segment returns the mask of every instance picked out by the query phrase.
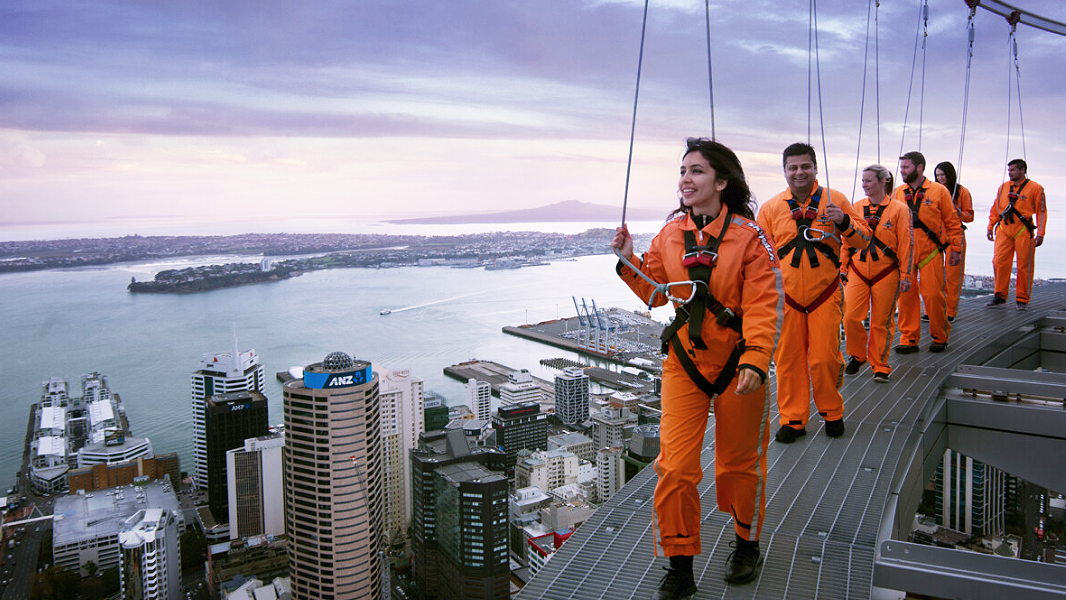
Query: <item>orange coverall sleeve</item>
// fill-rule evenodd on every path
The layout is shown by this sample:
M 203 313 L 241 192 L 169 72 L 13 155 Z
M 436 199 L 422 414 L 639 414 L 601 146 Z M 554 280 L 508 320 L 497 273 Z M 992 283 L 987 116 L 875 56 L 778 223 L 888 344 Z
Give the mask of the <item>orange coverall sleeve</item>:
M 991 234 L 1001 219 L 1001 211 L 1005 209 L 1006 203 L 1002 206 L 1000 206 L 1001 201 L 1005 201 L 1007 192 L 1009 189 L 1009 182 L 1001 184 L 1001 185 L 997 192 L 996 198 L 993 203 L 990 211 L 988 229 L 988 233 Z
M 654 281 L 665 282 L 669 281 L 662 259 L 663 237 L 661 233 L 653 239 L 648 251 L 638 258 L 635 254 L 631 262 Z M 647 304 L 650 299 L 652 307 L 662 306 L 667 303 L 667 298 L 661 294 L 655 294 L 655 288 L 631 269 L 628 265 L 622 262 L 619 274 L 630 289 Z
M 1046 196 L 1044 188 L 1041 186 L 1038 193 L 1034 197 L 1034 203 L 1037 226 L 1037 235 L 1042 237 L 1045 235 L 1047 220 Z
M 951 250 L 961 253 L 963 252 L 963 232 L 960 218 L 956 210 L 949 191 L 939 183 L 929 182 L 928 195 L 936 195 L 940 214 L 943 221 L 943 229 L 946 239 L 941 240 L 950 245 Z
M 972 196 L 969 190 L 965 186 L 958 186 L 956 211 L 962 223 L 969 223 L 974 221 L 975 215 L 972 203 Z
M 852 243 L 864 247 L 870 240 L 871 230 L 861 212 L 857 211 L 844 195 L 834 190 L 829 190 L 829 195 L 832 200 L 848 217 L 846 226 L 838 228 L 843 243 Z M 841 255 L 843 261 L 843 247 Z
M 739 360 L 739 367 L 748 366 L 756 368 L 763 376 L 767 375 L 770 361 L 773 353 L 777 326 L 777 307 L 779 298 L 777 282 L 778 273 L 776 252 L 766 232 L 749 221 L 748 223 L 756 233 L 745 254 L 744 261 L 741 300 L 745 349 Z

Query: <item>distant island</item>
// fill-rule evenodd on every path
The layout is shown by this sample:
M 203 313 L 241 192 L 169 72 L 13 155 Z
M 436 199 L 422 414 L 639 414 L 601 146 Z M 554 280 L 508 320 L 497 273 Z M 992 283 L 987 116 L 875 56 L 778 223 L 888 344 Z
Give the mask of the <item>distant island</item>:
M 470 214 L 389 220 L 384 222 L 396 224 L 468 224 L 491 223 L 522 223 L 543 222 L 552 223 L 575 222 L 621 222 L 622 210 L 621 206 L 612 206 L 588 203 L 574 200 L 569 200 L 542 207 L 480 214 Z M 661 210 L 637 209 L 630 207 L 627 211 L 627 220 L 664 220 L 672 207 L 668 207 Z

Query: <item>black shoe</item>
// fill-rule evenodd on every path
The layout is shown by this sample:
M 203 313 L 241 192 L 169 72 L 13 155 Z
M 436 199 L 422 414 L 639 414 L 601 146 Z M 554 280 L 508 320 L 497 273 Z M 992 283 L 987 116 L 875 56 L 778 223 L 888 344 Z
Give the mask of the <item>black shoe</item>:
M 1018 304 L 1017 302 L 1017 310 L 1022 311 L 1026 311 L 1027 309 L 1027 303 L 1023 303 L 1019 302 Z
M 949 323 L 953 323 L 954 319 L 955 321 L 955 316 L 948 316 L 947 319 Z
M 725 581 L 732 584 L 744 584 L 753 581 L 757 576 L 759 567 L 762 563 L 762 558 L 759 551 L 758 541 L 751 542 L 747 541 L 735 541 L 730 544 L 736 547 L 727 559 Z
M 944 352 L 947 348 L 948 345 L 947 342 L 934 342 L 930 344 L 929 350 L 930 352 L 939 353 Z
M 986 306 L 994 306 L 1004 304 L 1006 303 L 1006 298 L 997 295 L 989 302 L 988 302 Z
M 695 594 L 697 590 L 691 570 L 678 569 L 667 567 L 662 567 L 667 572 L 661 580 L 656 593 L 653 597 L 654 600 L 671 600 L 685 598 L 689 597 Z
M 800 437 L 804 436 L 806 432 L 805 428 L 795 428 L 787 425 L 783 425 L 774 436 L 777 442 L 789 444 L 793 442 Z
M 921 317 L 921 321 L 925 322 L 929 322 L 929 318 L 928 314 L 923 314 Z
M 873 380 L 878 383 L 889 383 L 889 373 L 878 372 L 874 373 Z
M 857 373 L 865 363 L 867 361 L 861 361 L 856 358 L 857 357 L 851 356 L 847 364 L 845 369 L 845 373 L 849 375 L 853 375 Z
M 898 354 L 908 354 L 920 352 L 917 345 L 910 345 L 902 344 L 895 347 L 895 352 Z
M 844 436 L 845 430 L 843 419 L 841 419 L 825 422 L 825 432 L 828 437 L 837 438 Z

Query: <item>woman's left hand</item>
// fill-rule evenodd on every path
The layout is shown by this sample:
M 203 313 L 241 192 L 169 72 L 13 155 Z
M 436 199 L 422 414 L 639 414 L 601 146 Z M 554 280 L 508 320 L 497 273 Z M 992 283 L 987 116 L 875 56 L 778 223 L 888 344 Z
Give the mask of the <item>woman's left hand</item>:
M 738 370 L 736 393 L 739 395 L 745 395 L 753 393 L 759 389 L 763 383 L 762 378 L 755 370 L 743 367 Z

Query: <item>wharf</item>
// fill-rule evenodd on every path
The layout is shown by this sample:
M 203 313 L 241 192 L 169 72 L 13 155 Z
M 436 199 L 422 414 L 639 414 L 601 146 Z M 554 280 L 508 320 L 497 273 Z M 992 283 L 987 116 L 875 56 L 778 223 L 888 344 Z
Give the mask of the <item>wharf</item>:
M 659 337 L 662 333 L 663 325 L 643 315 L 617 308 L 612 308 L 600 311 L 601 319 L 593 326 L 583 325 L 579 317 L 557 319 L 529 325 L 503 327 L 503 332 L 585 355 L 608 360 L 626 366 L 634 359 L 639 363 L 661 367 L 663 357 L 660 352 L 661 343 Z M 589 336 L 602 339 L 602 344 L 588 343 Z
M 491 386 L 493 395 L 499 397 L 499 386 L 508 382 L 510 373 L 518 370 L 490 361 L 472 360 L 443 368 L 446 375 L 464 383 L 471 379 L 489 382 Z M 554 399 L 554 383 L 533 376 L 533 381 L 540 390 L 542 398 L 549 399 Z
M 650 381 L 644 380 L 638 377 L 624 373 L 618 373 L 601 367 L 587 366 L 573 360 L 562 358 L 552 358 L 539 361 L 543 365 L 560 370 L 569 367 L 576 367 L 581 368 L 591 381 L 613 389 L 635 393 L 650 390 L 654 384 Z

